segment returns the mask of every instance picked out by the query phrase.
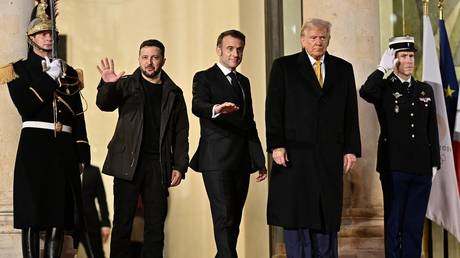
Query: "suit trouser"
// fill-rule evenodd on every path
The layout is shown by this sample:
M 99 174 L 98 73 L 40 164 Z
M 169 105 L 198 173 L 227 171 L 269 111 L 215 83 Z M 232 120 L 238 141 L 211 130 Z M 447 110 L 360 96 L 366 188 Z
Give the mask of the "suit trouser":
M 288 258 L 338 258 L 338 253 L 337 232 L 323 232 L 314 230 L 304 229 L 288 229 L 284 228 L 284 239 L 287 255 Z
M 131 258 L 131 244 L 130 237 L 139 194 L 142 196 L 144 208 L 144 243 L 142 253 L 142 257 L 154 258 L 163 257 L 164 235 L 164 224 L 167 212 L 167 192 L 162 185 L 159 160 L 143 157 L 140 158 L 133 181 L 130 181 L 114 178 L 114 215 L 110 257 L 113 258 Z
M 105 258 L 104 252 L 103 249 L 101 231 L 99 227 L 99 230 L 88 230 L 88 234 L 92 252 L 93 252 L 94 258 Z M 89 252 L 89 247 L 85 241 L 81 241 L 84 247 L 86 254 L 90 253 Z
M 385 247 L 386 258 L 409 258 L 420 257 L 423 231 L 423 225 L 431 188 L 432 179 L 432 175 L 417 175 L 393 171 L 388 173 L 381 173 L 380 178 L 384 197 Z
M 214 235 L 217 248 L 216 258 L 238 258 L 236 250 L 237 240 L 239 233 L 239 227 L 241 220 L 243 207 L 247 196 L 249 184 L 249 173 L 238 171 L 209 171 L 203 173 L 203 178 L 207 193 L 210 203 L 214 229 Z

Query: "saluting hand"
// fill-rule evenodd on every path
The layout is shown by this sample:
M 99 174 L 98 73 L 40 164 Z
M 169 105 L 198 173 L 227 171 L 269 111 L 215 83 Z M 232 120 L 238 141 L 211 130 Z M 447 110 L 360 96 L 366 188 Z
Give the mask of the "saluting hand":
M 110 63 L 107 57 L 106 59 L 101 59 L 101 66 L 97 65 L 97 69 L 98 69 L 101 75 L 102 80 L 107 83 L 114 82 L 118 81 L 120 77 L 124 75 L 125 72 L 123 70 L 118 76 L 115 72 L 113 59 L 110 59 Z
M 379 63 L 378 67 L 381 68 L 387 72 L 390 70 L 392 70 L 395 66 L 397 60 L 395 57 L 395 51 L 396 50 L 388 48 L 384 53 L 381 58 L 380 65 Z

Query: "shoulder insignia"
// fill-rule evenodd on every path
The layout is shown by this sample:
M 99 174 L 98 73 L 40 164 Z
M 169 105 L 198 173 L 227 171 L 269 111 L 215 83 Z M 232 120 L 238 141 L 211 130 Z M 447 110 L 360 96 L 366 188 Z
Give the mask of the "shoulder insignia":
M 15 72 L 14 69 L 12 62 L 10 64 L 0 67 L 0 84 L 4 84 L 8 83 L 13 80 L 19 77 L 18 76 Z
M 78 68 L 76 69 L 75 69 L 77 73 L 78 78 L 80 82 L 80 87 L 79 87 L 81 91 L 84 87 L 84 79 L 83 70 L 79 68 Z

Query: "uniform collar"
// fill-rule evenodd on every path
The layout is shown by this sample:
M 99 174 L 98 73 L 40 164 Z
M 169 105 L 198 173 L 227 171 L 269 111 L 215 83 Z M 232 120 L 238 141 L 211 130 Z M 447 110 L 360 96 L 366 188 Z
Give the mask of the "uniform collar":
M 406 82 L 409 83 L 409 87 L 410 87 L 412 83 L 411 84 L 412 78 L 412 76 L 411 76 L 406 80 L 405 80 L 400 77 L 395 73 L 394 74 L 400 81 L 402 83 Z

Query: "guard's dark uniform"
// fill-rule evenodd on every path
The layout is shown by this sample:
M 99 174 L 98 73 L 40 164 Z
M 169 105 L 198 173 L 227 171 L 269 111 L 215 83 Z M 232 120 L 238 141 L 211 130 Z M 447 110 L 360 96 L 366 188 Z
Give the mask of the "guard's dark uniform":
M 59 84 L 43 71 L 41 63 L 43 59 L 30 49 L 27 60 L 16 62 L 12 66 L 16 78 L 8 82 L 9 93 L 22 118 L 23 124 L 17 154 L 14 175 L 14 227 L 21 229 L 31 228 L 42 229 L 58 228 L 63 229 L 74 229 L 80 224 L 79 217 L 81 209 L 77 212 L 76 208 L 81 208 L 81 192 L 78 163 L 89 164 L 90 157 L 82 105 L 76 71 L 68 65 L 66 72 L 68 81 L 76 82 L 67 93 L 64 87 L 59 87 Z M 42 128 L 47 126 L 52 128 Z
M 388 78 L 383 79 L 384 73 L 377 69 L 375 72 L 370 75 L 365 83 L 360 90 L 360 96 L 368 102 L 374 104 L 378 117 L 380 125 L 380 134 L 378 148 L 377 171 L 382 173 L 396 171 L 420 175 L 432 175 L 432 167 L 440 167 L 440 162 L 439 145 L 436 114 L 435 101 L 432 88 L 428 84 L 412 79 L 409 87 L 404 85 L 396 75 L 392 73 Z
M 393 73 L 383 80 L 384 73 L 377 69 L 369 77 L 360 90 L 361 97 L 375 106 L 380 125 L 380 134 L 378 146 L 377 170 L 380 174 L 380 178 L 384 197 L 385 241 L 385 256 L 389 258 L 412 257 L 420 257 L 424 218 L 426 211 L 431 187 L 432 167 L 440 167 L 440 154 L 434 93 L 430 85 L 413 79 L 409 82 L 403 82 Z

